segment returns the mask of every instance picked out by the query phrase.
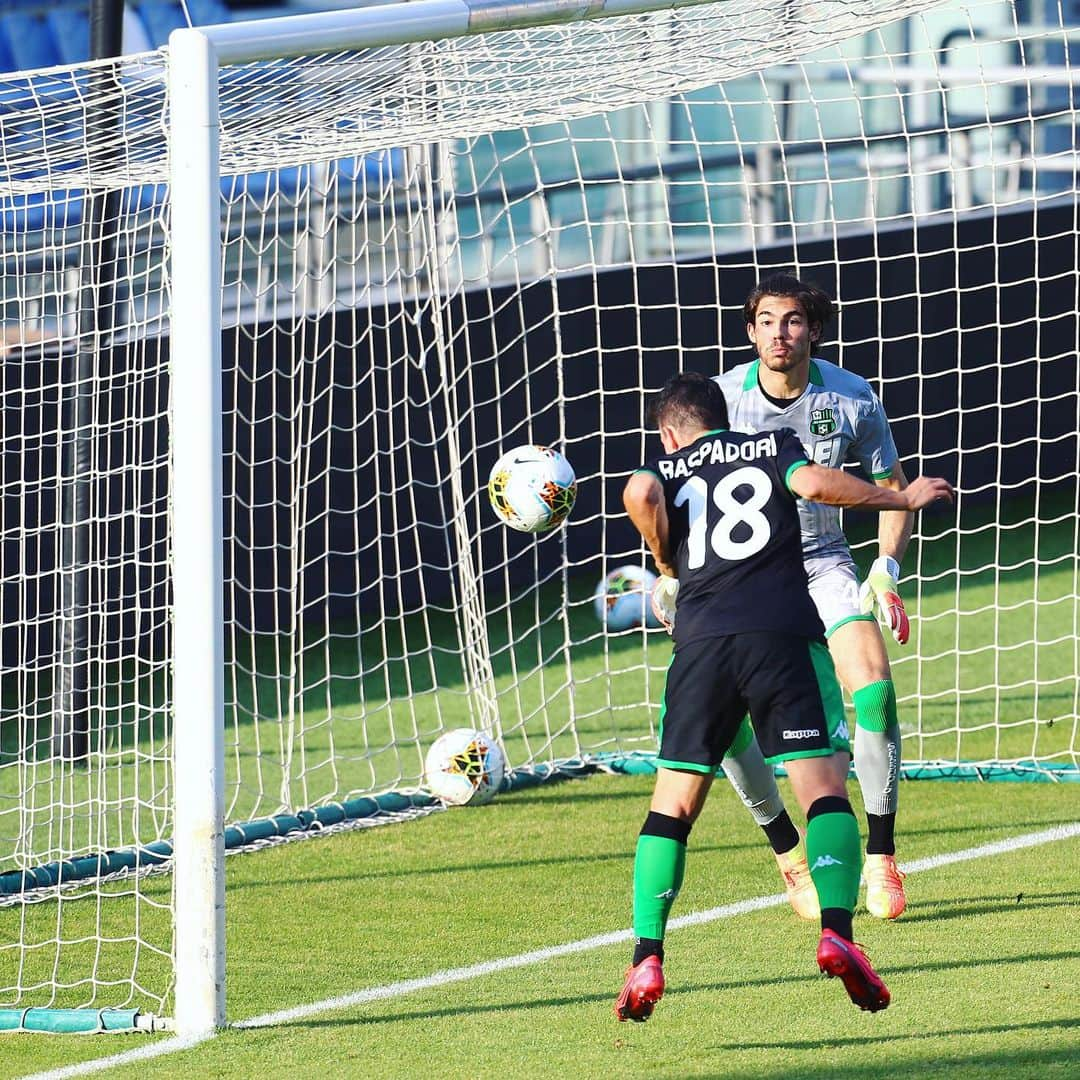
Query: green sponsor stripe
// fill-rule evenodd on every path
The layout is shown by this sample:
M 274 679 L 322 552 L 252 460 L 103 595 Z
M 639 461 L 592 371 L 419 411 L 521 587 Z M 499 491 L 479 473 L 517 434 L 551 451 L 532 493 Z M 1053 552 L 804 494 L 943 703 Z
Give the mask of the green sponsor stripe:
M 832 755 L 834 751 L 832 747 L 819 749 L 799 751 L 793 751 L 765 757 L 765 761 L 770 764 L 780 763 L 779 762 Z
M 679 761 L 657 757 L 656 762 L 657 766 L 675 770 L 691 771 L 706 774 L 715 774 L 718 765 L 707 765 L 696 763 Z
M 658 717 L 657 748 L 659 749 L 662 744 L 664 719 L 667 711 L 666 696 L 668 676 L 675 657 L 674 649 L 665 672 L 664 683 Z
M 755 360 L 750 365 L 747 371 L 743 386 L 743 391 L 754 389 L 758 383 L 758 371 L 760 360 Z
M 791 477 L 795 471 L 802 467 L 811 464 L 807 459 L 801 459 L 794 462 L 789 467 L 785 475 L 785 484 L 790 492 L 791 488 Z
M 827 629 L 825 635 L 827 639 L 837 630 L 845 624 L 857 621 L 863 621 L 876 622 L 876 616 L 872 613 L 849 616 L 840 620 Z
M 872 479 L 877 480 L 891 478 L 893 474 L 892 468 L 882 472 L 875 472 L 871 473 Z
M 633 475 L 644 474 L 652 475 L 658 479 L 662 479 L 656 471 L 645 467 L 635 469 Z
M 824 379 L 817 363 L 814 359 L 811 359 L 809 365 L 809 382 L 814 385 L 819 386 L 824 386 Z

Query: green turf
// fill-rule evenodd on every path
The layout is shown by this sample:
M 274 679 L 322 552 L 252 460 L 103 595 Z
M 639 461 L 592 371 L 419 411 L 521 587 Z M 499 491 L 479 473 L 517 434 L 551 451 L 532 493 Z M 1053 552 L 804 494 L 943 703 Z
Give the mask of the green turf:
M 894 925 L 859 917 L 856 929 L 895 995 L 890 1010 L 870 1017 L 851 1006 L 838 983 L 818 976 L 812 959 L 815 932 L 783 906 L 672 933 L 667 966 L 670 990 L 647 1026 L 617 1024 L 611 1013 L 629 946 L 610 946 L 538 965 L 258 1031 L 234 1031 L 191 1051 L 109 1073 L 121 1077 L 575 1076 L 886 1078 L 909 1074 L 964 1078 L 1074 1076 L 1080 1040 L 1074 988 L 1080 981 L 1080 954 L 1075 943 L 1077 839 L 911 875 L 911 910 Z M 229 1015 L 232 1020 L 628 926 L 631 856 L 650 788 L 646 778 L 597 777 L 502 797 L 489 807 L 439 814 L 407 826 L 366 830 L 228 860 Z M 1078 786 L 940 784 L 921 781 L 902 787 L 902 856 L 911 859 L 965 848 L 1080 819 Z M 777 891 L 779 882 L 769 853 L 729 790 L 720 787 L 692 835 L 687 880 L 676 914 Z M 148 1038 L 5 1036 L 0 1044 L 0 1079 L 147 1044 Z
M 1075 522 L 1056 506 L 1015 502 L 993 510 L 1003 524 L 1027 522 L 1017 530 L 983 528 L 992 518 L 989 510 L 970 513 L 961 531 L 947 514 L 925 521 L 931 539 L 913 547 L 908 564 L 921 583 L 906 585 L 916 636 L 907 649 L 893 648 L 907 760 L 1041 756 L 1070 761 L 1077 755 L 1077 599 Z M 229 820 L 235 821 L 418 779 L 422 749 L 441 727 L 472 723 L 454 645 L 459 630 L 448 616 L 433 611 L 427 620 L 397 620 L 358 635 L 346 626 L 305 630 L 296 672 L 290 672 L 286 641 L 259 637 L 234 644 L 227 754 Z M 663 633 L 603 636 L 592 612 L 590 580 L 571 578 L 568 604 L 559 585 L 545 587 L 511 609 L 492 608 L 489 623 L 495 681 L 511 764 L 598 750 L 648 748 L 671 644 Z M 113 725 L 92 768 L 59 769 L 53 762 L 18 763 L 12 718 L 0 724 L 0 872 L 24 864 L 31 830 L 39 862 L 80 846 L 93 851 L 169 834 L 167 744 L 159 715 L 132 707 L 137 689 L 148 702 L 161 692 L 151 674 L 118 680 Z M 0 909 L 0 988 L 22 987 L 18 1004 L 133 1004 L 157 1009 L 168 990 L 170 877 L 84 889 L 107 900 Z

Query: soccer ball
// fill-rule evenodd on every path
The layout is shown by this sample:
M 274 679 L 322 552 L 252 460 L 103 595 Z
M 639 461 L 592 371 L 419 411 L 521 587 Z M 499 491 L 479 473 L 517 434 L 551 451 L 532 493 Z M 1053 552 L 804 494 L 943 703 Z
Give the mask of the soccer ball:
M 594 609 L 599 620 L 613 633 L 644 625 L 649 628 L 658 628 L 661 624 L 652 610 L 651 595 L 657 580 L 655 573 L 636 565 L 625 565 L 614 570 L 601 580 L 594 593 Z
M 509 451 L 501 456 L 491 470 L 488 485 L 489 498 L 496 513 L 504 524 L 517 531 L 539 533 L 556 528 L 567 518 L 575 502 L 577 490 L 575 474 L 567 459 L 556 450 L 536 445 L 524 445 Z
M 505 771 L 505 761 L 501 750 L 492 738 L 484 733 L 469 729 L 455 729 L 441 735 L 428 750 L 425 761 L 425 784 L 432 794 L 448 805 L 480 805 L 491 801 L 501 785 Z

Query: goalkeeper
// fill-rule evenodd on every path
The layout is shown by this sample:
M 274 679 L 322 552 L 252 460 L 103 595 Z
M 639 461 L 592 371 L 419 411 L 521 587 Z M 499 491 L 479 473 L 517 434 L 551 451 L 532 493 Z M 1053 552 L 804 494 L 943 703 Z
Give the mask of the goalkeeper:
M 800 499 L 798 505 L 804 559 L 812 597 L 823 624 L 838 678 L 853 699 L 855 714 L 854 761 L 869 826 L 864 871 L 867 910 L 881 919 L 896 919 L 907 906 L 902 875 L 895 862 L 895 825 L 901 745 L 894 686 L 884 640 L 873 611 L 875 606 L 899 645 L 908 642 L 909 622 L 897 589 L 901 561 L 911 535 L 913 516 L 901 510 L 880 513 L 877 556 L 862 587 L 835 507 Z M 819 289 L 786 273 L 762 279 L 745 300 L 744 320 L 758 359 L 717 377 L 727 402 L 732 430 L 748 432 L 792 428 L 817 464 L 832 467 L 855 462 L 881 486 L 902 491 L 907 484 L 882 405 L 865 379 L 811 355 L 833 315 L 833 301 Z M 771 768 L 766 764 L 747 720 L 723 762 L 726 774 L 773 846 L 793 907 L 804 918 L 817 919 L 818 901 L 808 870 L 804 845 L 780 798 Z M 840 766 L 847 772 L 850 746 L 845 722 L 833 733 Z

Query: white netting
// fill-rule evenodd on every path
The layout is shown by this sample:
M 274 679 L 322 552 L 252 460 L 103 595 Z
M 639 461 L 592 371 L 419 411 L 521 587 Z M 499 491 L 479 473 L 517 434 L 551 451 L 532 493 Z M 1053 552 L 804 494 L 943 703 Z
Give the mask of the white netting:
M 908 758 L 1077 765 L 1077 272 L 1070 30 L 1024 23 L 1010 3 L 941 7 L 838 3 L 716 4 L 680 11 L 225 69 L 221 80 L 226 483 L 227 813 L 231 823 L 419 784 L 424 749 L 444 729 L 497 721 L 512 766 L 651 747 L 668 639 L 652 631 L 607 632 L 593 615 L 592 589 L 607 570 L 642 557 L 620 507 L 624 477 L 654 449 L 643 428 L 643 396 L 678 366 L 713 372 L 747 358 L 739 312 L 744 294 L 764 267 L 792 263 L 838 295 L 842 321 L 825 354 L 871 378 L 890 413 L 905 466 L 955 475 L 965 495 L 958 517 L 928 517 L 905 565 L 915 639 L 895 665 Z M 3 710 L 0 714 L 0 897 L 13 872 L 170 838 L 167 346 L 168 336 L 165 55 L 0 82 L 0 197 L 5 218 L 3 448 L 0 518 Z M 58 902 L 0 908 L 0 1004 L 148 1004 L 159 1009 L 170 990 L 170 883 L 138 875 L 52 888 Z M 530 440 L 560 446 L 579 472 L 579 504 L 567 528 L 538 542 L 505 531 L 486 506 L 486 473 L 501 451 Z M 115 194 L 97 204 L 110 274 L 89 289 L 86 185 Z M 80 714 L 89 724 L 89 755 L 75 764 L 55 750 Z M 88 630 L 85 645 L 63 643 L 76 624 Z

